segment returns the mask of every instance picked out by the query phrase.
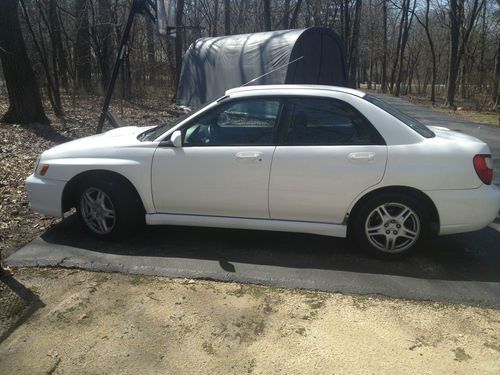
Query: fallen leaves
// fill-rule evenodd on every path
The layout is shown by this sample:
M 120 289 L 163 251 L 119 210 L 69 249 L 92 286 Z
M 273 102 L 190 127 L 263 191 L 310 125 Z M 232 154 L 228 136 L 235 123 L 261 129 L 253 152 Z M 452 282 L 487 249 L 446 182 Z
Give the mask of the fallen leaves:
M 36 213 L 30 209 L 24 183 L 25 179 L 34 171 L 37 158 L 42 152 L 58 144 L 78 138 L 94 134 L 98 116 L 103 98 L 97 97 L 78 98 L 74 104 L 71 97 L 64 97 L 65 118 L 62 120 L 49 115 L 52 125 L 48 126 L 37 124 L 28 126 L 0 123 L 0 258 L 6 251 L 10 251 L 28 242 L 58 221 L 58 219 L 46 218 Z M 171 109 L 172 104 L 162 102 L 158 99 L 147 101 L 143 100 L 142 104 L 123 103 L 123 111 L 121 106 L 111 107 L 117 118 L 122 111 L 124 119 L 119 119 L 123 125 L 145 126 L 156 125 L 171 121 L 182 112 Z M 0 96 L 0 117 L 8 106 L 6 96 Z

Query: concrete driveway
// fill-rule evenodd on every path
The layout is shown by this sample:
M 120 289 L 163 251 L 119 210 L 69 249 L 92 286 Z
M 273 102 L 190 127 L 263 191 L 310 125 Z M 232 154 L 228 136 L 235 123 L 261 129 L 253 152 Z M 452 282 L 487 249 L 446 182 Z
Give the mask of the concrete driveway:
M 70 217 L 7 258 L 7 263 L 13 266 L 53 266 L 78 267 L 91 270 L 192 278 L 205 278 L 224 281 L 248 282 L 277 286 L 359 294 L 371 294 L 413 299 L 452 302 L 500 307 L 500 220 L 480 232 L 436 238 L 425 251 L 408 260 L 390 262 L 373 259 L 359 253 L 347 240 L 309 235 L 252 231 L 172 227 L 148 228 L 129 241 L 122 243 L 100 242 L 82 232 L 75 217 Z M 451 117 L 445 114 L 398 99 L 384 96 L 383 98 L 426 123 L 444 126 L 471 134 L 488 142 L 493 151 L 496 174 L 496 183 L 500 183 L 500 129 L 485 125 L 479 125 Z

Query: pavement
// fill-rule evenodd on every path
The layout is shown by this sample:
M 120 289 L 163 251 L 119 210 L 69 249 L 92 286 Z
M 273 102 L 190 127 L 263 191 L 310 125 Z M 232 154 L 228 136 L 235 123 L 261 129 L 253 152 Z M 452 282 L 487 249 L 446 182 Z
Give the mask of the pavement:
M 258 284 L 353 294 L 372 295 L 431 301 L 460 303 L 500 308 L 500 218 L 490 226 L 478 232 L 435 238 L 424 251 L 407 260 L 385 261 L 371 258 L 359 252 L 348 240 L 311 235 L 274 232 L 178 227 L 148 227 L 126 242 L 105 242 L 97 240 L 82 231 L 75 216 L 70 216 L 27 245 L 7 257 L 7 263 L 13 267 L 50 266 L 75 267 L 96 271 L 117 272 L 187 278 L 198 278 Z M 493 152 L 497 185 L 500 177 L 500 128 L 472 123 L 396 98 L 381 96 L 386 100 L 425 123 L 444 126 L 473 135 L 488 142 Z

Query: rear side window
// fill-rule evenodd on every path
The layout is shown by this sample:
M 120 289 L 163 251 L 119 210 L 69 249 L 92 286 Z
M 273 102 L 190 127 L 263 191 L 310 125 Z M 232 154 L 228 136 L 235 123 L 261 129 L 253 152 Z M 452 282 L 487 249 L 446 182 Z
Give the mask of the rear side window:
M 365 95 L 364 99 L 375 105 L 383 110 L 388 113 L 395 117 L 402 122 L 421 135 L 427 138 L 433 138 L 435 135 L 431 130 L 417 120 L 410 116 L 409 116 L 392 106 L 382 100 L 370 95 Z
M 356 110 L 350 105 L 340 100 L 319 98 L 293 98 L 288 101 L 287 106 L 288 110 L 285 120 L 286 126 L 286 130 L 284 142 L 288 145 L 362 145 L 385 144 L 382 138 L 369 122 Z

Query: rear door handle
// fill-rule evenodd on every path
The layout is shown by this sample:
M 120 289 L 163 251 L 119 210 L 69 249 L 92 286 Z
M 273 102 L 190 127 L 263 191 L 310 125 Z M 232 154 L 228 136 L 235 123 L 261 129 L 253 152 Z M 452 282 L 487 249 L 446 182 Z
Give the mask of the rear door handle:
M 375 155 L 377 155 L 373 152 L 353 152 L 355 153 L 350 153 L 348 156 L 349 160 L 354 163 L 359 162 L 373 162 L 375 159 Z
M 241 151 L 236 154 L 236 157 L 238 161 L 243 161 L 241 162 L 248 161 L 254 161 L 261 162 L 262 160 L 262 152 L 254 151 Z

